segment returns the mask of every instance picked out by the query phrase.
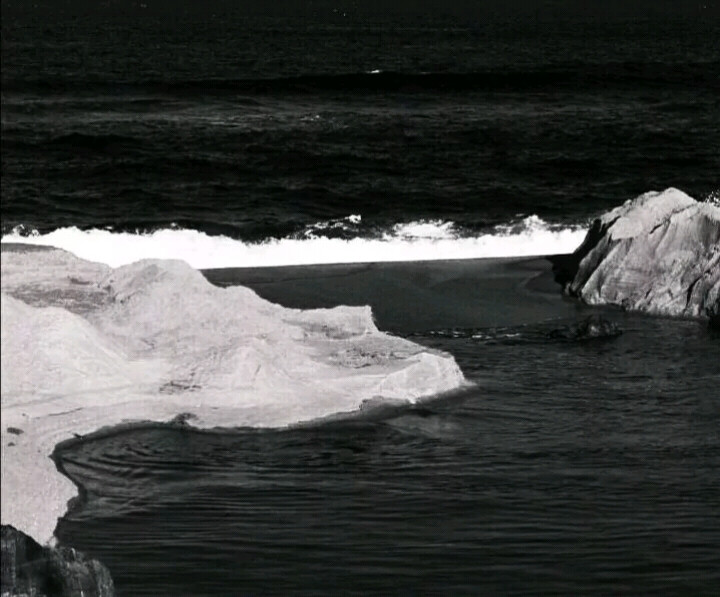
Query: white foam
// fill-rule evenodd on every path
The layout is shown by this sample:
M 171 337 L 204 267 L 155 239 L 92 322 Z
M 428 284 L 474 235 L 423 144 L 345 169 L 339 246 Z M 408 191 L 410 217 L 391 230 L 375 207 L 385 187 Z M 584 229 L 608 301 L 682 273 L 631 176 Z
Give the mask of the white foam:
M 408 241 L 412 241 L 420 239 L 436 240 L 453 240 L 458 237 L 456 232 L 454 223 L 450 221 L 432 220 L 423 220 L 415 222 L 396 224 L 393 228 L 393 235 L 386 235 L 385 239 L 392 243 L 393 237 Z
M 353 232 L 361 224 L 362 216 L 357 214 L 352 214 L 346 217 L 320 221 L 306 227 L 303 231 L 300 236 L 307 239 L 313 239 L 323 236 L 322 232 L 331 231 L 336 231 Z
M 543 255 L 570 253 L 580 245 L 586 233 L 580 226 L 553 227 L 536 216 L 530 216 L 517 222 L 497 227 L 493 232 L 472 236 L 461 236 L 453 223 L 439 220 L 399 223 L 380 238 L 327 238 L 322 230 L 344 228 L 361 223 L 361 216 L 353 215 L 326 224 L 313 226 L 300 238 L 288 238 L 251 243 L 222 236 L 213 236 L 191 229 L 163 229 L 148 233 L 133 233 L 94 229 L 84 231 L 75 227 L 61 228 L 47 234 L 23 235 L 19 229 L 4 236 L 1 242 L 17 242 L 58 247 L 69 251 L 82 258 L 116 267 L 147 258 L 180 259 L 199 269 L 342 263 L 442 260 Z

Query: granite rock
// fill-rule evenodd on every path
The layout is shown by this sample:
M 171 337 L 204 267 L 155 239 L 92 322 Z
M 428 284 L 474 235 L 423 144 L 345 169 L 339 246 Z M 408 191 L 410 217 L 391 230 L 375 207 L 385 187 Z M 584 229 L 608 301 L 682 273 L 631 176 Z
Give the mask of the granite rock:
M 720 297 L 720 207 L 709 203 L 698 202 L 679 190 L 670 188 L 662 192 L 651 192 L 629 201 L 595 220 L 580 247 L 570 256 L 555 261 L 556 280 L 563 284 L 566 293 L 594 305 L 616 305 L 628 310 L 660 315 L 717 320 L 718 301 Z

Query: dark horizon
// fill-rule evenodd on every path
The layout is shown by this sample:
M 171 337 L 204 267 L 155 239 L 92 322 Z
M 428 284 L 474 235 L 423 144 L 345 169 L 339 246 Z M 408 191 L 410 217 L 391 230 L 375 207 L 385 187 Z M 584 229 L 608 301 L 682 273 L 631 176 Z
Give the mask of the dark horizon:
M 509 18 L 525 18 L 545 20 L 588 18 L 595 20 L 700 17 L 720 16 L 720 2 L 716 0 L 609 0 L 588 2 L 580 4 L 571 0 L 486 0 L 480 3 L 472 0 L 399 0 L 389 5 L 385 0 L 281 0 L 269 6 L 262 0 L 252 0 L 239 3 L 229 0 L 107 0 L 100 3 L 89 0 L 40 0 L 31 4 L 22 0 L 2 0 L 2 18 L 84 17 L 185 16 L 191 17 L 231 15 L 242 16 L 261 16 L 315 18 L 364 18 L 402 15 L 422 17 Z

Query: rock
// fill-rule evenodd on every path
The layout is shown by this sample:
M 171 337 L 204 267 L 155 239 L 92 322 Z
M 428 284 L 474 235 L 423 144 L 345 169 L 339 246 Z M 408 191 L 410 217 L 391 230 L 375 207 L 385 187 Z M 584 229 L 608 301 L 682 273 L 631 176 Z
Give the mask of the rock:
M 583 340 L 599 338 L 608 338 L 620 335 L 622 331 L 618 325 L 598 315 L 592 315 L 573 325 L 551 331 L 549 334 L 550 338 L 573 340 Z
M 709 326 L 711 329 L 720 330 L 720 294 L 714 303 L 708 307 L 706 312 L 709 318 Z
M 115 269 L 94 265 L 60 250 L 27 253 L 0 251 L 2 282 L 0 297 L 0 397 L 2 408 L 0 480 L 3 488 L 0 503 L 0 522 L 13 526 L 42 544 L 51 542 L 58 518 L 66 512 L 68 501 L 77 495 L 77 488 L 48 457 L 59 443 L 119 425 L 157 423 L 205 429 L 247 427 L 285 427 L 359 411 L 368 400 L 412 403 L 468 385 L 453 356 L 378 330 L 369 307 L 340 306 L 330 309 L 298 310 L 272 304 L 244 286 L 215 287 L 199 272 L 180 261 L 147 260 Z
M 107 568 L 98 561 L 87 558 L 81 553 L 69 547 L 43 547 L 30 537 L 9 525 L 2 525 L 1 538 L 2 566 L 1 570 L 0 589 L 3 597 L 7 595 L 26 595 L 36 597 L 111 597 L 115 595 L 113 582 Z
M 628 309 L 652 314 L 717 320 L 718 301 L 720 297 L 720 207 L 709 203 L 698 202 L 679 190 L 672 188 L 660 193 L 651 192 L 629 201 L 595 220 L 581 246 L 572 255 L 554 260 L 555 279 L 564 285 L 565 292 L 592 305 L 611 304 Z

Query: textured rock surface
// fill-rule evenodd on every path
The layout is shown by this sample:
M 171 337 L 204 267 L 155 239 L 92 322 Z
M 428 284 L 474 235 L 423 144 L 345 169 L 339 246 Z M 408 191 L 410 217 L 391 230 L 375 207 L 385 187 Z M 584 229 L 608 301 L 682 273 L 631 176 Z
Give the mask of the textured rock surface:
M 2 496 L 2 524 L 11 524 L 43 544 L 51 541 L 57 521 L 78 489 L 57 470 L 50 456 L 58 442 L 121 424 L 181 421 L 197 427 L 279 427 L 358 410 L 368 401 L 414 401 L 461 387 L 466 382 L 452 356 L 378 331 L 368 306 L 308 310 L 288 309 L 264 300 L 246 287 L 214 287 L 197 271 L 180 261 L 145 261 L 114 269 L 87 262 L 61 250 L 27 252 L 2 249 L 2 341 L 0 382 L 2 398 Z
M 24 595 L 30 597 L 113 597 L 114 587 L 108 569 L 98 561 L 87 558 L 81 553 L 69 547 L 43 547 L 30 537 L 9 525 L 2 525 L 1 536 L 1 550 L 2 560 L 0 586 L 2 597 Z
M 591 304 L 609 304 L 652 314 L 698 318 L 708 318 L 717 311 L 720 298 L 720 208 L 709 203 L 698 202 L 675 188 L 659 193 L 647 193 L 605 214 L 594 222 L 583 243 L 570 258 L 555 264 L 556 279 L 563 284 L 567 293 Z

